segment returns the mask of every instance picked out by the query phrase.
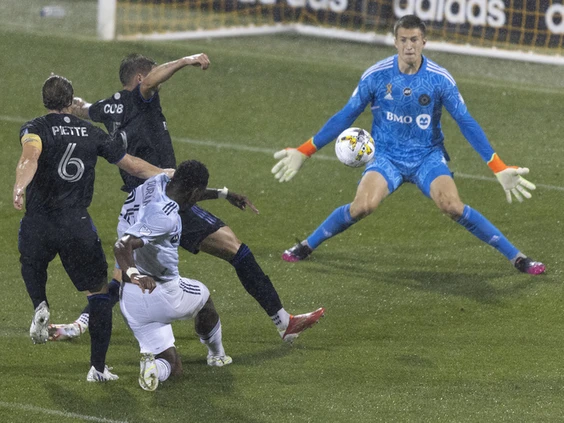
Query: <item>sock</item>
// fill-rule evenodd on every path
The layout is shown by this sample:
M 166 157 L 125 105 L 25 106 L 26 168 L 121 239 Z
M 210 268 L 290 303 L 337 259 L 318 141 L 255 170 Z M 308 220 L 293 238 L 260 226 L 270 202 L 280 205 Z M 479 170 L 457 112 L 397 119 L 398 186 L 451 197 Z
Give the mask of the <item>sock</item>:
M 208 334 L 204 336 L 200 335 L 200 341 L 208 347 L 208 356 L 225 356 L 225 352 L 222 343 L 222 337 L 221 322 L 219 319 L 216 325 Z
M 498 229 L 477 211 L 465 204 L 463 214 L 457 222 L 467 229 L 471 233 L 479 239 L 492 246 L 501 253 L 509 260 L 515 259 L 519 252 Z
M 46 294 L 47 270 L 47 265 L 43 265 L 39 263 L 35 263 L 32 259 L 23 256 L 20 258 L 21 268 L 21 273 L 29 296 L 33 303 L 34 311 L 44 300 L 49 307 L 49 305 Z
M 267 275 L 265 275 L 248 246 L 242 244 L 230 263 L 235 269 L 241 283 L 247 292 L 256 300 L 269 316 L 273 315 L 282 308 L 282 303 L 272 283 Z
M 288 326 L 290 318 L 290 314 L 283 308 L 282 308 L 274 315 L 270 316 L 272 321 L 276 326 L 279 331 L 285 331 Z
M 81 329 L 81 333 L 86 332 L 84 331 L 88 330 L 89 324 L 89 314 L 87 313 L 83 313 L 73 322 L 79 325 Z
M 108 283 L 109 289 L 108 295 L 109 294 L 112 307 L 119 301 L 120 282 L 114 279 L 113 279 Z M 79 317 L 74 322 L 80 325 L 84 328 L 84 330 L 88 329 L 90 308 L 90 303 L 88 303 L 84 309 Z
M 344 231 L 356 222 L 351 216 L 350 211 L 350 204 L 349 204 L 336 208 L 329 216 L 307 239 L 307 243 L 311 249 L 315 249 L 326 240 Z
M 112 321 L 112 305 L 109 294 L 95 294 L 87 297 L 91 308 L 89 317 L 90 323 L 91 349 L 91 366 L 94 366 L 98 371 L 103 372 L 105 367 L 105 360 L 111 337 Z
M 157 358 L 155 361 L 158 373 L 158 379 L 159 381 L 163 381 L 167 380 L 170 376 L 171 372 L 171 367 L 170 363 L 166 360 L 162 358 Z

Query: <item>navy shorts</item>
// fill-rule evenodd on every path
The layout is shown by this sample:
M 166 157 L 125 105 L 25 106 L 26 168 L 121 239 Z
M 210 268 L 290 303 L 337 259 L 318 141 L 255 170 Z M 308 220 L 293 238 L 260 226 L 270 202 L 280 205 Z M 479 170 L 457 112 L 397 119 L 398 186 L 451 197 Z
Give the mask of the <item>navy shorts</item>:
M 21 221 L 18 239 L 18 247 L 22 266 L 29 266 L 39 272 L 46 272 L 49 263 L 59 254 L 62 263 L 68 275 L 75 286 L 79 291 L 94 291 L 107 281 L 107 261 L 96 229 L 86 209 L 71 209 L 45 215 L 37 214 L 25 215 Z
M 224 222 L 212 214 L 196 205 L 191 208 L 186 210 L 180 210 L 179 214 L 182 220 L 182 231 L 180 241 L 180 246 L 185 249 L 194 254 L 198 253 L 200 249 L 200 245 L 203 240 L 211 234 L 215 232 L 222 227 L 226 226 Z

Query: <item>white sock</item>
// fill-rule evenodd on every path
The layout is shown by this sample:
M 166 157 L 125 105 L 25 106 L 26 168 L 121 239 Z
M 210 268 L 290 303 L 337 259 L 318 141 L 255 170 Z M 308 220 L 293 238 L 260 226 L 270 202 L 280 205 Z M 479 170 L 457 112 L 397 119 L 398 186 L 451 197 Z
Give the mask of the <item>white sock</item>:
M 283 308 L 281 308 L 275 315 L 271 316 L 270 317 L 273 322 L 276 326 L 279 331 L 281 331 L 285 330 L 288 326 L 290 318 L 290 314 Z
M 154 361 L 157 367 L 158 373 L 158 377 L 159 381 L 164 381 L 168 379 L 171 373 L 171 366 L 169 362 L 162 358 L 158 358 Z
M 220 319 L 214 328 L 207 335 L 199 337 L 201 342 L 208 347 L 208 356 L 217 356 L 221 357 L 225 356 L 225 352 L 224 348 L 222 344 L 222 335 L 221 322 Z
M 89 326 L 89 314 L 87 313 L 82 313 L 75 321 L 80 327 L 81 328 L 81 332 L 83 332 L 87 330 Z

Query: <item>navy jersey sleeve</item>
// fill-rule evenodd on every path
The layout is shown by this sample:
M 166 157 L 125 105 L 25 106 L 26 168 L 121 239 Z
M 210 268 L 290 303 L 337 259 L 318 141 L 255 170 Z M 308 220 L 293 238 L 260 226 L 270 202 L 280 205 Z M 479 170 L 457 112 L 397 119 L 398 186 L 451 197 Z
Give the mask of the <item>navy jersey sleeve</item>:
M 342 109 L 329 119 L 326 123 L 313 138 L 313 143 L 318 150 L 332 141 L 343 131 L 350 127 L 371 101 L 373 97 L 367 79 L 361 80 L 347 103 Z
M 492 158 L 494 151 L 489 142 L 486 135 L 481 127 L 468 111 L 467 107 L 456 85 L 450 85 L 449 83 L 443 91 L 443 105 L 457 123 L 461 132 L 471 145 L 479 154 L 483 160 L 487 162 Z
M 107 98 L 109 99 L 100 100 L 96 102 L 90 106 L 88 111 L 90 119 L 95 122 L 100 122 L 104 123 L 105 119 L 104 106 L 110 102 L 112 98 Z
M 95 134 L 98 142 L 98 147 L 97 151 L 98 155 L 106 159 L 109 163 L 114 164 L 120 161 L 125 156 L 126 152 L 125 146 L 119 133 L 114 136 L 110 136 L 101 129 L 93 126 L 92 133 Z

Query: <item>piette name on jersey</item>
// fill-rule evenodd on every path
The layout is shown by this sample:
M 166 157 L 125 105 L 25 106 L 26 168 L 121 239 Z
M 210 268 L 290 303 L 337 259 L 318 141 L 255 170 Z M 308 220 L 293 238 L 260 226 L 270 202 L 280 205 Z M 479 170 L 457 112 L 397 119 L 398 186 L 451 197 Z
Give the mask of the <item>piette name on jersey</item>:
M 87 127 L 82 127 L 60 126 L 52 126 L 51 128 L 54 136 L 61 135 L 77 136 L 88 137 Z

